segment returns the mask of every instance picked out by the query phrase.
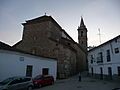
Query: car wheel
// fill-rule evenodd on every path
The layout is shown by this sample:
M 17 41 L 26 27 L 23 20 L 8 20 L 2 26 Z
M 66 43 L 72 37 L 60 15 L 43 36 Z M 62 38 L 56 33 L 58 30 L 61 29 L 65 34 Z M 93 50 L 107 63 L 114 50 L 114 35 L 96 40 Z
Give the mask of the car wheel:
M 29 85 L 28 90 L 32 90 L 32 86 L 30 86 Z
M 37 86 L 40 88 L 43 86 L 40 84 Z
M 52 81 L 51 84 L 52 86 L 54 83 L 54 81 Z

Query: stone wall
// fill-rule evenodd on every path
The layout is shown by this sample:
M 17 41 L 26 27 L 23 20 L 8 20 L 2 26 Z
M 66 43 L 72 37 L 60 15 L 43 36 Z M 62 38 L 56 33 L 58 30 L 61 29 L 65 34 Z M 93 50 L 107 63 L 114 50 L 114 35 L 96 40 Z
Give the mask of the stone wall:
M 87 60 L 86 62 L 87 57 L 86 52 L 85 54 L 84 50 L 82 50 L 80 46 L 78 45 L 80 44 L 76 44 L 74 45 L 76 50 L 77 50 L 77 62 L 76 66 L 77 68 L 77 72 L 80 72 L 88 70 L 87 69 Z
M 23 24 L 24 26 L 22 42 L 21 40 L 18 44 L 14 45 L 14 48 L 16 48 L 24 51 L 27 52 L 38 55 L 43 56 L 54 58 L 57 58 L 58 61 L 56 62 L 58 63 L 57 70 L 58 70 L 57 73 L 58 78 L 66 78 L 70 76 L 74 75 L 79 72 L 83 70 L 84 70 L 85 66 L 83 65 L 86 64 L 85 59 L 86 61 L 86 57 L 84 51 L 79 48 L 75 42 L 71 40 L 65 39 L 67 38 L 62 38 L 62 28 L 60 26 L 56 26 L 58 25 L 52 22 L 54 21 L 49 20 L 47 21 L 38 22 L 36 23 L 32 22 Z

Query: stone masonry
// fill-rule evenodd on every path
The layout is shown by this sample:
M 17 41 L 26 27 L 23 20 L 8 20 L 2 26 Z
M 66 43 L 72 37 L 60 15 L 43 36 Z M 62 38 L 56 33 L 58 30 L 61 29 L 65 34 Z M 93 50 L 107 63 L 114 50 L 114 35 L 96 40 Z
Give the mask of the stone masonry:
M 42 56 L 54 58 L 57 58 L 57 77 L 60 78 L 68 78 L 68 77 L 76 74 L 77 73 L 86 69 L 86 53 L 84 49 L 69 36 L 61 27 L 51 16 L 45 16 L 47 15 L 30 20 L 26 21 L 26 23 L 23 23 L 24 28 L 23 31 L 23 35 L 22 40 L 17 43 L 12 47 L 15 48 L 16 48 L 21 50 L 27 52 L 37 55 Z

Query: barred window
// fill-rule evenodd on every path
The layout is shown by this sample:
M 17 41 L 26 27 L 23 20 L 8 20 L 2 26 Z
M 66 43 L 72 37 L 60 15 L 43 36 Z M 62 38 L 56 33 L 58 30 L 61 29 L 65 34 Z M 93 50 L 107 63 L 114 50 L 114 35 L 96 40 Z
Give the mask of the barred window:
M 99 51 L 97 59 L 97 63 L 102 63 L 103 61 L 103 54 L 104 53 L 100 52 Z
M 91 65 L 93 62 L 93 58 L 94 60 L 93 55 L 90 56 L 91 60 Z
M 110 50 L 108 50 L 106 51 L 107 57 L 107 62 L 111 61 L 110 52 Z
M 115 48 L 114 51 L 115 49 L 115 53 L 119 53 L 119 48 Z

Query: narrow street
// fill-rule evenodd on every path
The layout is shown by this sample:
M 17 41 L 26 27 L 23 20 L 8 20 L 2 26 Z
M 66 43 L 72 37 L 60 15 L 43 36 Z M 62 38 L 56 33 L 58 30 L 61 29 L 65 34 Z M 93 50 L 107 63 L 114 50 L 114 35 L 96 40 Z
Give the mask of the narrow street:
M 33 89 L 36 90 L 120 90 L 119 87 L 120 89 L 120 82 L 116 82 L 108 81 L 100 80 L 87 77 L 82 77 L 82 81 L 80 83 L 78 80 L 78 76 L 74 76 L 74 77 L 68 79 L 62 80 L 57 80 L 54 85 L 42 87 L 43 88 Z

